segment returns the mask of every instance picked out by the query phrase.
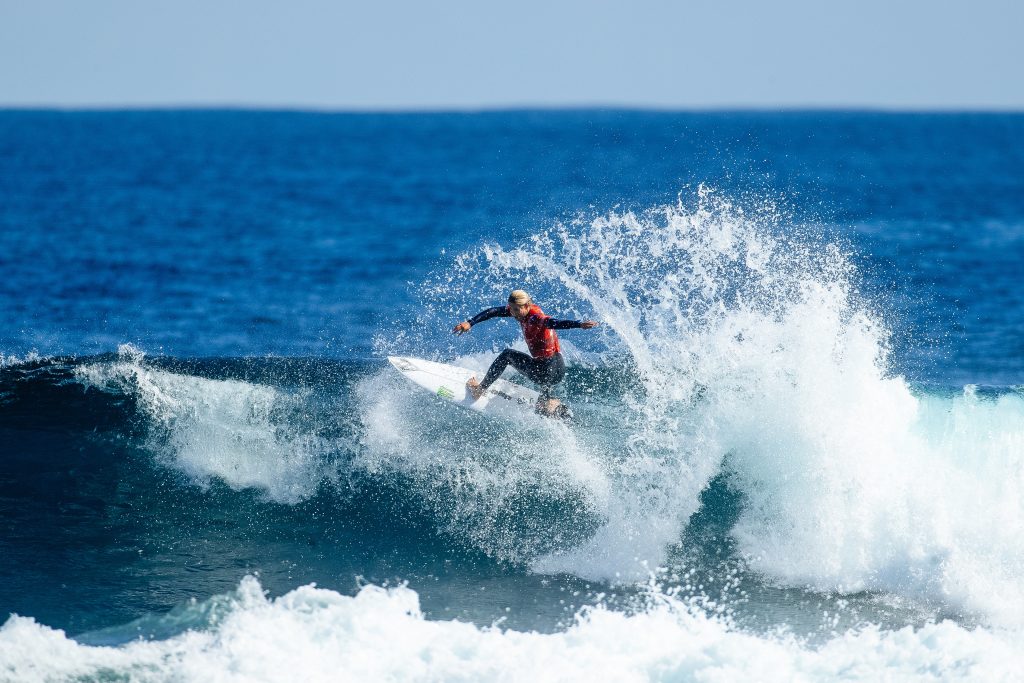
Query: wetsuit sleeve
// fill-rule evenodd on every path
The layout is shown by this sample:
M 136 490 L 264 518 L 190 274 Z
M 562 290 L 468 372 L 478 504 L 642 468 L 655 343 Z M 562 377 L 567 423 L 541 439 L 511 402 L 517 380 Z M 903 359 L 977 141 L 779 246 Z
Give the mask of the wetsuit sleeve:
M 492 318 L 495 317 L 510 317 L 510 313 L 507 306 L 497 306 L 480 312 L 468 320 L 471 326 Z
M 583 324 L 583 321 L 557 319 L 549 317 L 544 319 L 544 327 L 552 329 L 568 329 L 581 328 Z

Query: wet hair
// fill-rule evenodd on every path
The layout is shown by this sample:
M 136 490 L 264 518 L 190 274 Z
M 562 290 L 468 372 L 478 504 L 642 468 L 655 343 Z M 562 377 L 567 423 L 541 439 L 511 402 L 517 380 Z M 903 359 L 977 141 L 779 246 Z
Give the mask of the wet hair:
M 522 305 L 532 303 L 532 301 L 529 295 L 526 291 L 519 289 L 512 291 L 509 296 L 508 301 L 511 304 Z

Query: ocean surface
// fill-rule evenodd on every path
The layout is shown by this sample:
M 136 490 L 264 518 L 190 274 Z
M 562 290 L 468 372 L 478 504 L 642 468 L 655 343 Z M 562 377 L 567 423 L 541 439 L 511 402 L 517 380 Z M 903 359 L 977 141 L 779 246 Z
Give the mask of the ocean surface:
M 0 681 L 637 681 L 1024 680 L 1024 114 L 821 112 L 690 113 L 580 110 L 402 114 L 351 114 L 256 111 L 0 111 Z M 560 332 L 569 371 L 559 393 L 576 411 L 574 421 L 487 419 L 414 389 L 387 364 L 387 354 L 418 356 L 484 370 L 502 348 L 525 348 L 514 322 L 494 319 L 454 338 L 452 325 L 504 300 L 512 288 L 526 288 L 550 315 L 601 321 L 597 329 Z

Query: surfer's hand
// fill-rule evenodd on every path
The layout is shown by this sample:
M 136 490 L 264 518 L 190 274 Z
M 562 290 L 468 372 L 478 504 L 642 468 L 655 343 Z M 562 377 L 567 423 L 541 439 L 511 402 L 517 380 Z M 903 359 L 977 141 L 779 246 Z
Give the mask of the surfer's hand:
M 599 325 L 599 323 L 591 320 L 587 320 L 582 322 L 581 327 L 583 329 L 591 329 Z
M 457 335 L 461 335 L 466 333 L 471 329 L 471 324 L 467 321 L 463 321 L 457 325 L 452 329 L 453 333 Z

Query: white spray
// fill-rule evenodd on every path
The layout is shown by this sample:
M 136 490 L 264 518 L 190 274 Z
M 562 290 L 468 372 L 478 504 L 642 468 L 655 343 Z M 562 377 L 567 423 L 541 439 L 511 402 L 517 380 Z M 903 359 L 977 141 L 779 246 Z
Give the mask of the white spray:
M 604 323 L 607 346 L 633 365 L 645 392 L 641 400 L 625 394 L 621 401 L 634 426 L 626 442 L 611 445 L 602 457 L 611 481 L 604 526 L 587 544 L 536 560 L 537 572 L 565 571 L 592 578 L 633 578 L 660 564 L 699 504 L 699 493 L 719 473 L 726 470 L 744 498 L 743 512 L 732 533 L 753 569 L 782 584 L 845 591 L 878 589 L 965 607 L 1011 622 L 1024 612 L 1024 401 L 1012 394 L 996 401 L 923 399 L 887 369 L 888 329 L 857 295 L 856 274 L 843 250 L 791 224 L 771 203 L 747 212 L 702 187 L 692 208 L 680 203 L 641 214 L 619 213 L 554 227 L 514 250 L 491 245 L 459 259 L 471 282 L 440 284 L 450 289 L 486 291 L 513 281 L 540 292 L 558 310 L 593 315 Z

